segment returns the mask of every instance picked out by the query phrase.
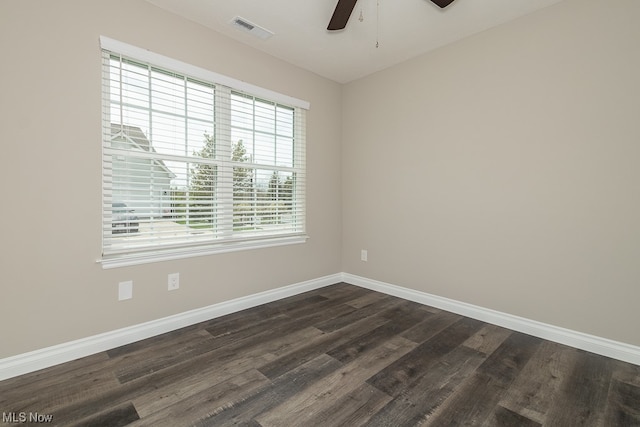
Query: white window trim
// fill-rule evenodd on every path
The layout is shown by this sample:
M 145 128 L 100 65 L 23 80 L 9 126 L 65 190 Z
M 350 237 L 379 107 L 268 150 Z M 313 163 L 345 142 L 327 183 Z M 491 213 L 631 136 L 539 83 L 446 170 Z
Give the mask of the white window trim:
M 144 49 L 121 42 L 104 36 L 100 36 L 100 45 L 102 49 L 110 50 L 126 56 L 130 56 L 139 60 L 151 63 L 160 67 L 167 68 L 197 78 L 231 87 L 235 89 L 249 93 L 256 96 L 264 97 L 269 100 L 309 110 L 311 103 L 273 91 L 202 68 Z
M 100 35 L 100 48 L 111 51 L 187 75 L 222 85 L 276 102 L 308 110 L 310 106 L 309 102 L 263 88 L 168 57 Z M 152 250 L 138 253 L 124 254 L 113 257 L 102 257 L 96 261 L 105 269 L 121 267 L 216 254 L 304 243 L 309 238 L 307 234 L 297 235 L 266 236 L 262 239 L 235 240 L 219 243 L 204 244 L 191 247 L 186 247 L 173 250 L 160 248 L 156 251 Z
M 97 262 L 101 264 L 103 269 L 109 269 L 151 263 L 211 255 L 240 251 L 259 249 L 305 243 L 309 237 L 306 235 L 302 236 L 297 236 L 270 238 L 263 240 L 257 240 L 242 242 L 230 242 L 226 244 L 220 244 L 170 251 L 147 252 L 97 260 Z

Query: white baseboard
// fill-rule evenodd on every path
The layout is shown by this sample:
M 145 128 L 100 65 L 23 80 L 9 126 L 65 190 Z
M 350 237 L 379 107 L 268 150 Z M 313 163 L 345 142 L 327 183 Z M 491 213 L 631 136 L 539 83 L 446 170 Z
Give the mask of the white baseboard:
M 338 273 L 319 278 L 251 295 L 133 326 L 5 358 L 0 360 L 0 380 L 6 379 L 45 368 L 127 344 L 263 304 L 341 282 L 347 283 L 420 303 L 538 337 L 634 364 L 640 365 L 640 347 L 570 330 L 524 318 L 434 295 L 347 273 Z
M 331 275 L 239 298 L 152 321 L 49 347 L 6 358 L 0 360 L 0 380 L 6 379 L 66 362 L 171 331 L 235 312 L 337 283 L 343 279 L 340 273 Z
M 344 272 L 341 277 L 344 282 L 369 289 L 434 307 L 534 336 L 623 361 L 640 365 L 640 347 L 591 335 L 559 327 L 454 300 L 354 275 Z

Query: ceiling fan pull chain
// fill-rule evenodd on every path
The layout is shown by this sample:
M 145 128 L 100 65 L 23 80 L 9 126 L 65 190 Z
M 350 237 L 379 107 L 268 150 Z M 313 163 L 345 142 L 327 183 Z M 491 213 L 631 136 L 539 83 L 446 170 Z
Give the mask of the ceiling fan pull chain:
M 376 48 L 379 48 L 379 0 L 376 0 Z

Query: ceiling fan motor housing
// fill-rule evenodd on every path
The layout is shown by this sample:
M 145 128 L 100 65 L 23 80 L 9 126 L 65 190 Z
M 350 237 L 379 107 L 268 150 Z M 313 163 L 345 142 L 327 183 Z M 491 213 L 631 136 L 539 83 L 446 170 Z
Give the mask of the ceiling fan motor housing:
M 452 0 L 431 0 L 432 2 L 441 8 L 445 8 L 446 7 L 454 1 Z

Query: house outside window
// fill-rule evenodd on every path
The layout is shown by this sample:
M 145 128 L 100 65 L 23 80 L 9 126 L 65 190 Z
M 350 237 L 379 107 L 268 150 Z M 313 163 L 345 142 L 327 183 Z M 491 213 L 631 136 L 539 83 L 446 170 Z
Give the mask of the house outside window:
M 105 267 L 207 254 L 218 252 L 303 242 L 305 238 L 305 114 L 309 104 L 261 88 L 257 88 L 202 69 L 102 37 L 103 59 L 103 181 L 102 262 Z

